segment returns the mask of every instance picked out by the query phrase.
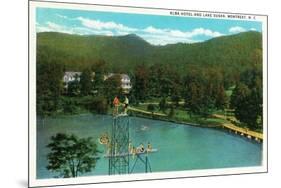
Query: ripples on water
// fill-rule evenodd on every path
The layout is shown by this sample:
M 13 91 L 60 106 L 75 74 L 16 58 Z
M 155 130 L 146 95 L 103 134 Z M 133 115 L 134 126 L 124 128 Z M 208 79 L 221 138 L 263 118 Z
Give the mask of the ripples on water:
M 229 167 L 242 167 L 257 166 L 261 165 L 262 155 L 262 145 L 241 137 L 224 132 L 219 130 L 206 128 L 201 128 L 167 122 L 134 117 L 130 117 L 130 134 L 133 145 L 137 146 L 142 142 L 145 146 L 149 141 L 153 147 L 158 149 L 159 151 L 150 155 L 149 158 L 153 172 L 186 170 L 199 169 L 224 168 Z M 92 137 L 97 140 L 102 133 L 110 133 L 112 121 L 111 116 L 94 115 L 90 114 L 71 116 L 56 118 L 48 118 L 43 120 L 38 118 L 37 125 L 37 178 L 50 178 L 56 176 L 46 169 L 47 164 L 47 160 L 46 156 L 48 152 L 46 146 L 49 142 L 50 137 L 58 132 L 63 133 L 72 133 L 82 137 Z M 107 175 L 108 171 L 108 161 L 102 157 L 97 163 L 96 169 L 85 175 Z M 136 166 L 135 172 L 144 172 L 144 167 L 141 165 Z M 99 149 L 103 151 L 105 148 L 99 144 Z

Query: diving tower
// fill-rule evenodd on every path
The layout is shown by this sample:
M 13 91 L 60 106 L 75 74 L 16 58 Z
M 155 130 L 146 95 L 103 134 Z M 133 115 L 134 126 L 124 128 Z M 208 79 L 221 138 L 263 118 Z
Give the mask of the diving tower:
M 159 151 L 151 146 L 145 149 L 144 147 L 140 148 L 132 146 L 130 140 L 130 118 L 127 114 L 123 113 L 123 114 L 114 115 L 112 124 L 110 138 L 105 139 L 105 144 L 108 139 L 107 149 L 107 153 L 103 156 L 108 159 L 109 163 L 108 164 L 108 174 L 111 175 L 129 174 L 133 172 L 137 163 L 141 163 L 141 165 L 144 165 L 144 170 L 147 174 L 147 172 L 152 172 L 150 163 L 148 158 L 149 154 Z
M 129 165 L 129 156 L 128 152 L 129 140 L 129 130 L 130 120 L 128 115 L 126 114 L 118 114 L 120 115 L 113 116 L 113 122 L 112 126 L 110 143 L 109 150 L 110 155 L 108 155 L 109 161 L 109 175 L 120 174 L 127 174 L 130 172 Z

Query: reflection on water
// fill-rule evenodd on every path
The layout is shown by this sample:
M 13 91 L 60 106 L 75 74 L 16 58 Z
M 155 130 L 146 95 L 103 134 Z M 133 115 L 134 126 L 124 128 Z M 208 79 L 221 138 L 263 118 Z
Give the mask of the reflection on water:
M 149 141 L 153 147 L 158 149 L 158 152 L 149 155 L 149 159 L 153 172 L 186 170 L 234 167 L 257 166 L 261 165 L 262 145 L 248 140 L 238 136 L 229 134 L 216 129 L 200 128 L 167 122 L 134 117 L 130 117 L 130 134 L 133 146 L 138 146 L 141 142 L 146 146 Z M 46 170 L 47 160 L 46 156 L 48 152 L 46 146 L 49 142 L 51 136 L 57 133 L 62 133 L 75 134 L 81 137 L 92 137 L 97 140 L 102 133 L 110 133 L 112 121 L 110 116 L 86 114 L 87 115 L 80 115 L 56 118 L 48 118 L 43 120 L 38 118 L 37 123 L 37 178 L 50 178 L 56 175 Z M 102 157 L 97 163 L 96 169 L 85 175 L 106 175 L 108 172 L 108 160 Z M 135 167 L 135 172 L 144 172 L 144 167 L 140 165 Z M 103 145 L 98 144 L 100 150 L 104 153 L 106 152 Z

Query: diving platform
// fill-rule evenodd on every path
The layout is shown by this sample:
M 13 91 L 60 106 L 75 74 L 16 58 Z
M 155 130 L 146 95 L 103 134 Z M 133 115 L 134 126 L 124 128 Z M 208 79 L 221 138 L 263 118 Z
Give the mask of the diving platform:
M 116 157 L 132 156 L 139 155 L 154 153 L 158 151 L 158 149 L 151 149 L 150 151 L 138 152 L 134 153 L 130 152 L 122 153 L 118 154 L 118 153 L 113 156 L 109 154 L 104 155 L 105 158 Z

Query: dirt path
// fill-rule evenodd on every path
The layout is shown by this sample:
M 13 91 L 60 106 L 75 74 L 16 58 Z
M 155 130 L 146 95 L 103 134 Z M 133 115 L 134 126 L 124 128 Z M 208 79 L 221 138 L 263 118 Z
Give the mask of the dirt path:
M 161 113 L 156 113 L 143 110 L 132 107 L 128 107 L 128 111 L 129 110 L 137 112 L 140 112 L 144 114 L 152 115 L 163 116 L 161 117 L 165 117 L 168 115 Z

